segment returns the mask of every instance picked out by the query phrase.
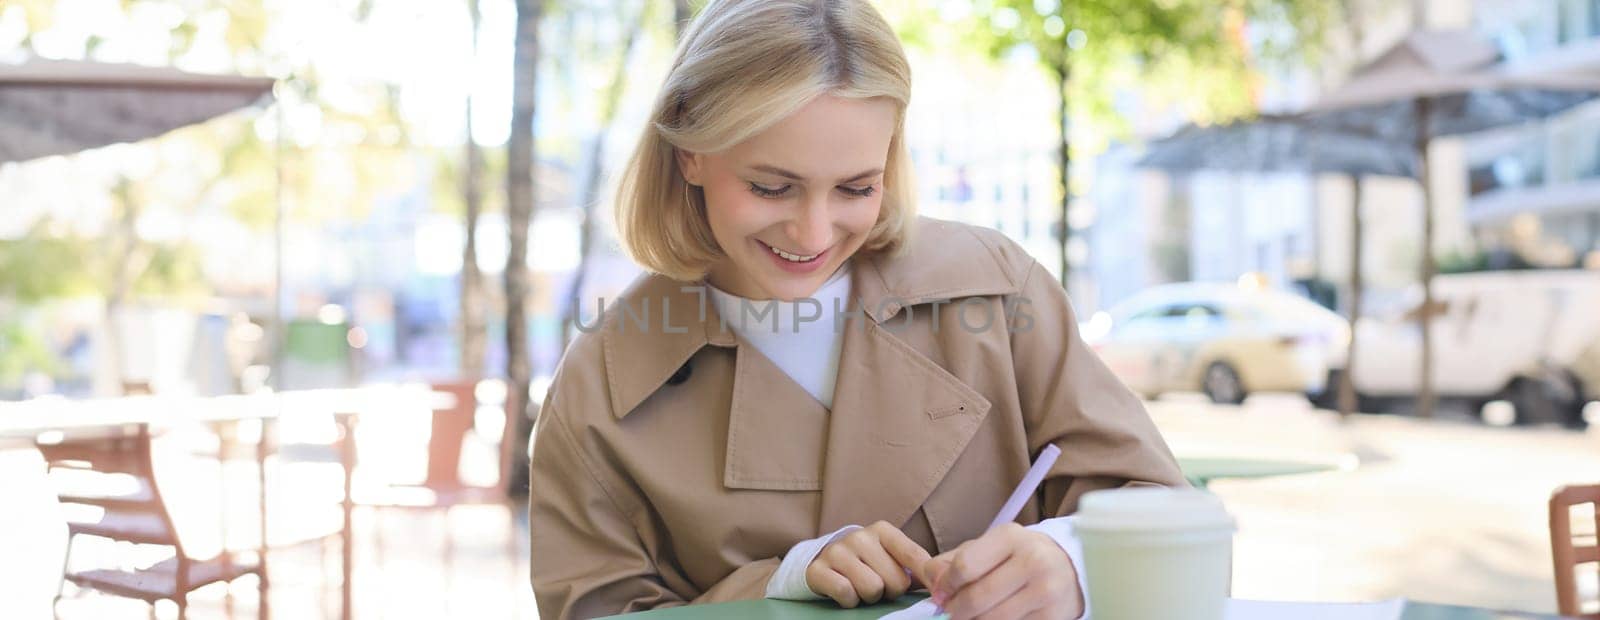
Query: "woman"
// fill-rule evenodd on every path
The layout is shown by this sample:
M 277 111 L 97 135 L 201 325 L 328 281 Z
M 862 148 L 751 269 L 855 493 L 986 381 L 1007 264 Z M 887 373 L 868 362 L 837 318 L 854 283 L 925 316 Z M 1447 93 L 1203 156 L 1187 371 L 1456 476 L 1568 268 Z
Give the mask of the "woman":
M 535 435 L 531 476 L 532 581 L 542 618 L 583 617 L 740 598 L 830 598 L 846 607 L 890 599 L 925 586 L 952 616 L 1076 618 L 1086 611 L 1070 515 L 1085 492 L 1132 483 L 1183 485 L 1182 475 L 1139 402 L 1084 346 L 1063 289 L 1025 250 L 992 230 L 915 217 L 911 170 L 903 130 L 911 77 L 899 41 L 867 0 L 713 0 L 686 32 L 644 134 L 621 180 L 615 215 L 625 249 L 648 271 L 567 351 L 548 394 Z M 1024 523 L 984 530 L 1037 453 L 1052 443 L 1064 453 L 1018 519 Z

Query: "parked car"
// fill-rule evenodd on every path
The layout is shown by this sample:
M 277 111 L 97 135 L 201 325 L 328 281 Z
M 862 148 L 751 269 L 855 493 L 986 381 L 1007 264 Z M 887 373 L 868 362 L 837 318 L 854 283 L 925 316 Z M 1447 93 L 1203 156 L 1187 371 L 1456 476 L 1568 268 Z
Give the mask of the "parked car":
M 1128 387 L 1147 398 L 1174 391 L 1201 391 L 1217 403 L 1240 403 L 1252 392 L 1294 392 L 1317 396 L 1326 391 L 1330 368 L 1343 367 L 1349 331 L 1344 318 L 1302 297 L 1282 291 L 1223 283 L 1183 283 L 1152 287 L 1090 319 L 1082 328 L 1085 339 Z
M 1592 271 L 1510 271 L 1439 275 L 1435 280 L 1434 318 L 1431 328 L 1434 352 L 1433 378 L 1435 393 L 1442 399 L 1465 402 L 1472 411 L 1482 411 L 1483 404 L 1498 400 L 1511 402 L 1517 423 L 1558 423 L 1581 428 L 1585 404 L 1600 398 L 1600 275 Z M 1363 399 L 1410 398 L 1416 394 L 1420 377 L 1421 330 L 1416 319 L 1421 307 L 1419 290 L 1396 308 L 1359 321 L 1354 384 Z

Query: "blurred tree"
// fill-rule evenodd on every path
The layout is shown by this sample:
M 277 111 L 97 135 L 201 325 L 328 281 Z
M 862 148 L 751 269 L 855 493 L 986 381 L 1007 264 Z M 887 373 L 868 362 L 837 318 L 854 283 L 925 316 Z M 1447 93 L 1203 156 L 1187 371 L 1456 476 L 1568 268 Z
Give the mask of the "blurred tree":
M 48 373 L 54 370 L 59 364 L 49 345 L 17 315 L 11 312 L 4 312 L 4 318 L 0 318 L 0 386 L 11 385 L 20 381 L 26 373 L 31 371 Z
M 675 39 L 681 39 L 682 34 L 687 27 L 695 12 L 691 6 L 689 0 L 671 0 L 673 4 L 673 19 Z
M 508 400 L 507 414 L 518 418 L 514 450 L 518 466 L 510 470 L 519 477 L 511 488 L 526 493 L 527 444 L 532 426 L 528 413 L 531 382 L 531 365 L 527 306 L 530 292 L 528 263 L 528 237 L 535 200 L 534 165 L 536 161 L 534 123 L 536 111 L 536 72 L 540 55 L 539 26 L 544 0 L 516 0 L 511 127 L 507 147 L 507 217 L 509 233 L 509 248 L 504 275 L 506 318 Z
M 101 295 L 111 311 L 137 297 L 163 297 L 222 289 L 229 294 L 263 294 L 263 287 L 241 286 L 234 274 L 217 273 L 208 283 L 198 247 L 188 241 L 154 242 L 138 234 L 138 220 L 154 210 L 173 212 L 190 222 L 199 214 L 225 215 L 264 236 L 278 218 L 280 192 L 294 221 L 311 223 L 364 218 L 373 206 L 402 193 L 415 180 L 415 159 L 420 152 L 401 113 L 401 88 L 388 77 L 360 73 L 359 65 L 324 62 L 297 49 L 307 36 L 294 17 L 315 12 L 334 19 L 324 24 L 333 32 L 358 32 L 380 5 L 404 10 L 406 1 L 369 0 L 353 8 L 269 5 L 249 0 L 122 0 L 81 14 L 52 0 L 18 0 L 27 27 L 21 50 L 33 55 L 35 44 L 49 32 L 57 55 L 73 35 L 80 38 L 80 58 L 122 61 L 132 52 L 145 63 L 151 56 L 130 50 L 163 50 L 168 65 L 279 76 L 278 104 L 286 111 L 282 116 L 258 115 L 249 123 L 221 121 L 188 128 L 133 147 L 141 154 L 115 166 L 81 163 L 83 182 L 96 183 L 104 177 L 112 208 L 104 234 L 78 242 L 63 235 L 64 226 L 32 226 L 22 244 L 0 242 L 0 277 L 6 277 L 4 253 L 14 248 L 48 246 L 59 252 L 73 252 L 75 260 L 27 261 L 22 267 L 48 281 L 74 283 L 57 287 L 32 287 L 33 298 L 13 296 L 26 303 L 67 295 Z M 80 33 L 79 22 L 107 18 L 110 12 L 129 26 L 108 37 Z M 80 277 L 69 270 L 82 265 Z
M 463 199 L 465 208 L 463 258 L 460 276 L 460 303 L 462 338 L 460 356 L 461 373 L 468 377 L 479 377 L 483 374 L 487 337 L 486 325 L 487 305 L 482 276 L 477 260 L 477 241 L 478 221 L 483 205 L 481 183 L 484 168 L 483 153 L 473 136 L 473 103 L 472 88 L 469 83 L 464 112 L 465 132 L 465 150 L 462 174 Z M 477 55 L 481 12 L 477 0 L 466 0 L 471 30 L 471 56 L 475 59 Z
M 616 117 L 627 82 L 629 61 L 636 44 L 641 35 L 654 3 L 644 3 L 636 10 L 618 9 L 633 15 L 619 20 L 624 26 L 621 45 L 600 102 L 598 124 L 589 142 L 588 165 L 579 199 L 579 262 L 560 309 L 562 350 L 569 344 L 583 288 L 593 253 L 595 210 L 601 201 L 600 193 L 605 161 L 605 143 Z M 623 8 L 632 3 L 622 3 Z
M 1058 110 L 1061 209 L 1056 227 L 1061 249 L 1061 276 L 1064 284 L 1068 275 L 1069 214 L 1072 195 L 1070 165 L 1074 152 L 1072 117 L 1086 117 L 1099 126 L 1121 124 L 1115 98 L 1127 87 L 1136 86 L 1153 99 L 1168 97 L 1198 122 L 1252 113 L 1257 92 L 1256 59 L 1309 58 L 1317 48 L 1334 12 L 1324 0 L 983 0 L 969 3 L 952 0 L 930 3 L 901 0 L 893 7 L 908 41 L 932 46 L 969 45 L 998 58 L 1023 49 L 1035 56 L 1052 79 L 1060 96 Z

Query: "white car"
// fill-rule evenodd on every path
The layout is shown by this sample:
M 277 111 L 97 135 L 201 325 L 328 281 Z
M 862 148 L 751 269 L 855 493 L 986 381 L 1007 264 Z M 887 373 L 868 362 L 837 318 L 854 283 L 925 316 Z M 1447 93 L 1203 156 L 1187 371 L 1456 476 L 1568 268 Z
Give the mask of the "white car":
M 1510 402 L 1518 423 L 1550 422 L 1582 427 L 1584 406 L 1600 395 L 1600 313 L 1600 274 L 1592 271 L 1507 271 L 1443 275 L 1435 277 L 1435 314 L 1431 328 L 1434 352 L 1433 383 L 1438 397 L 1466 402 L 1475 412 L 1491 401 Z M 1388 312 L 1375 312 L 1359 321 L 1354 376 L 1357 393 L 1366 398 L 1410 398 L 1419 390 L 1421 333 L 1416 317 L 1421 291 L 1411 290 L 1406 300 Z
M 1217 403 L 1240 403 L 1252 392 L 1295 392 L 1317 397 L 1326 390 L 1330 369 L 1342 367 L 1350 330 L 1344 318 L 1302 297 L 1281 291 L 1222 283 L 1182 283 L 1152 287 L 1094 317 L 1080 327 L 1086 341 L 1130 389 L 1147 398 L 1174 391 L 1201 391 Z

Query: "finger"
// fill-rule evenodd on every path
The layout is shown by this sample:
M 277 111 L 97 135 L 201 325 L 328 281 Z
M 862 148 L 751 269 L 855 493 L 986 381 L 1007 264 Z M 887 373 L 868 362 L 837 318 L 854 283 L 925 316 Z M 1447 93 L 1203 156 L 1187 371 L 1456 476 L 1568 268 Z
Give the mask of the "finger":
M 1015 620 L 1035 618 L 1042 620 L 1058 620 L 1062 618 L 1078 616 L 1069 616 L 1063 607 L 1053 599 L 1047 591 L 1030 585 L 1022 591 L 1015 594 L 989 610 L 976 616 L 975 620 Z M 1029 592 L 1038 589 L 1041 595 L 1030 595 Z
M 834 568 L 849 579 L 861 603 L 872 604 L 881 600 L 884 588 L 884 583 L 877 573 L 857 558 L 856 560 L 841 563 Z
M 815 593 L 833 600 L 842 607 L 852 608 L 859 604 L 859 599 L 853 585 L 847 577 L 829 568 L 820 568 L 813 571 L 808 571 L 808 584 Z
M 1031 576 L 1025 562 L 1009 561 L 1003 563 L 992 571 L 955 592 L 947 600 L 943 607 L 951 616 L 952 620 L 963 618 L 974 618 L 992 610 L 1003 603 L 1021 601 L 1015 608 L 1015 614 L 1003 617 L 1014 618 L 1022 612 L 1043 606 L 1048 601 L 1047 594 L 1042 588 L 1035 589 L 1031 588 L 1025 593 L 1030 596 L 1022 596 Z
M 938 587 L 944 593 L 951 594 L 962 589 L 971 583 L 994 569 L 1011 556 L 1014 546 L 1011 532 L 1006 531 L 1013 527 L 1021 528 L 1013 524 L 1007 524 L 966 543 L 952 556 L 949 568 L 944 573 Z
M 932 558 L 925 549 L 896 528 L 893 532 L 881 536 L 882 546 L 900 566 L 910 569 L 913 577 L 917 583 L 924 584 L 930 583 L 925 572 L 927 562 Z
M 939 556 L 929 559 L 925 565 L 923 579 L 923 583 L 927 586 L 930 591 L 937 591 L 941 577 L 948 568 L 949 560 L 943 556 Z
M 892 600 L 898 598 L 909 588 L 910 578 L 905 571 L 890 555 L 883 547 L 874 545 L 874 548 L 866 550 L 858 556 L 860 560 L 875 572 L 879 577 L 884 586 L 882 594 L 884 600 Z
M 1022 620 L 1058 620 L 1057 617 L 1051 615 L 1049 610 L 1045 608 L 1041 608 L 1032 611 L 1022 616 Z M 1060 614 L 1056 614 L 1056 616 L 1060 616 Z
M 954 548 L 932 558 L 929 562 L 929 576 L 932 581 L 928 584 L 931 591 L 936 593 L 940 591 L 941 582 L 947 572 L 954 557 L 963 551 L 970 540 Z

